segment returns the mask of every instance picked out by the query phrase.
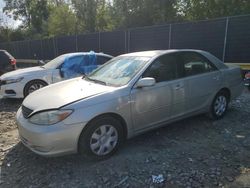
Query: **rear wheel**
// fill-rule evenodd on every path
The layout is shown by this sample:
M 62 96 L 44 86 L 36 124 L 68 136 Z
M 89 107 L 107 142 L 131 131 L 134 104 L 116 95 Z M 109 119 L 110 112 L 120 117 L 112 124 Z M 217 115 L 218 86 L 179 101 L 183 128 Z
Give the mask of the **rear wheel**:
M 35 81 L 31 81 L 27 83 L 24 89 L 24 97 L 28 96 L 29 94 L 47 85 L 44 81 L 38 80 L 33 80 Z
M 227 93 L 228 92 L 222 91 L 220 91 L 215 97 L 213 100 L 212 104 L 210 108 L 210 115 L 212 119 L 218 119 L 222 118 L 225 114 L 227 110 L 229 101 L 229 97 Z
M 84 156 L 90 157 L 93 159 L 100 160 L 104 159 L 114 154 L 117 150 L 121 144 L 123 139 L 123 131 L 121 123 L 119 121 L 112 117 L 107 116 L 105 117 L 98 118 L 94 120 L 88 125 L 87 129 L 82 132 L 79 140 L 78 149 L 80 153 L 86 155 Z

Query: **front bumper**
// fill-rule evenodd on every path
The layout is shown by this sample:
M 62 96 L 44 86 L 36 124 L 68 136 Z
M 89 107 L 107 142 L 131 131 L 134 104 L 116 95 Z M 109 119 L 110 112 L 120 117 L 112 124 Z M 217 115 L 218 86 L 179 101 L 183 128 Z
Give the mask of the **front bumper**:
M 0 95 L 7 98 L 22 98 L 24 97 L 23 92 L 23 87 L 20 85 L 22 85 L 19 81 L 18 83 L 14 83 L 10 84 L 0 85 Z
M 65 124 L 62 122 L 52 125 L 46 126 L 36 125 L 31 123 L 26 119 L 22 116 L 21 107 L 18 111 L 16 116 L 17 120 L 18 129 L 20 138 L 23 144 L 31 150 L 36 153 L 43 156 L 56 156 L 73 153 L 77 153 L 78 149 L 78 140 L 82 130 L 85 125 L 84 123 L 74 124 Z

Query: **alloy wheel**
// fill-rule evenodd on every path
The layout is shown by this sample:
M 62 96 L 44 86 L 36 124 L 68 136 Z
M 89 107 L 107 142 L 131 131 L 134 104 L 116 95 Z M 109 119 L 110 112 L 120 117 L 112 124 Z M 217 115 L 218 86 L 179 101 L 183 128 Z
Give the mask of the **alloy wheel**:
M 90 147 L 93 153 L 94 153 L 99 156 L 102 156 L 108 154 L 113 151 L 118 142 L 118 133 L 115 127 L 111 125 L 102 125 L 95 130 L 91 136 L 90 141 Z
M 221 95 L 217 97 L 214 104 L 214 111 L 217 116 L 222 116 L 226 110 L 227 106 L 227 100 L 225 96 Z

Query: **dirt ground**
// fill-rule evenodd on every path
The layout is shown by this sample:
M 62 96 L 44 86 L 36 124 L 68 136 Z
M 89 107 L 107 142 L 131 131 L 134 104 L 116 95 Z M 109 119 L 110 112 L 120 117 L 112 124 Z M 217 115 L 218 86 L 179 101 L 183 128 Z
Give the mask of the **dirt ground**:
M 0 187 L 6 188 L 11 187 L 98 187 L 165 187 L 169 188 L 184 187 L 250 187 L 250 92 L 245 90 L 242 96 L 232 102 L 226 115 L 223 119 L 216 121 L 212 121 L 203 115 L 194 117 L 177 122 L 127 141 L 121 149 L 112 157 L 104 161 L 96 162 L 87 160 L 79 155 L 70 155 L 62 157 L 50 158 L 41 157 L 31 152 L 20 143 L 15 122 L 15 113 L 22 101 L 20 100 L 0 99 L 0 164 L 1 168 L 0 175 Z M 153 181 L 152 175 L 158 176 L 164 182 L 158 183 Z

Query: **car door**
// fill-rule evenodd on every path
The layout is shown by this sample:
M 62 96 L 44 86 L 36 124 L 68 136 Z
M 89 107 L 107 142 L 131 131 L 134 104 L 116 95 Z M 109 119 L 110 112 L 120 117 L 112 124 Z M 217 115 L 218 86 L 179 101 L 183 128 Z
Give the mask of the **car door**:
M 182 60 L 183 76 L 184 76 L 188 86 L 188 107 L 187 112 L 193 112 L 201 110 L 206 107 L 211 99 L 215 93 L 220 88 L 222 81 L 221 76 L 222 76 L 220 71 L 206 58 L 200 54 L 195 52 L 183 52 L 182 55 Z
M 149 67 L 143 74 L 142 77 L 151 77 L 155 78 L 156 82 L 154 86 L 142 88 L 138 88 L 134 87 L 131 92 L 132 110 L 131 108 L 135 131 L 141 131 L 156 125 L 158 123 L 164 122 L 172 118 L 173 110 L 176 114 L 184 112 L 185 106 L 185 102 L 184 97 L 185 91 L 184 83 L 178 79 L 177 68 L 178 56 L 175 54 L 168 54 L 162 56 L 154 61 Z

